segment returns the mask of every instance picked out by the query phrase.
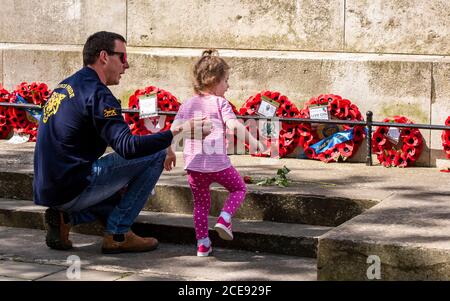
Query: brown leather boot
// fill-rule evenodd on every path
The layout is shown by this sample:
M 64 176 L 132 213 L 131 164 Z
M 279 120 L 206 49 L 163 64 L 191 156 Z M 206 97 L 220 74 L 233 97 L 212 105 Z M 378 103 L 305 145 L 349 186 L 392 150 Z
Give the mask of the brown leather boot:
M 72 243 L 69 239 L 69 234 L 71 226 L 68 221 L 69 220 L 64 221 L 64 213 L 52 208 L 48 208 L 45 213 L 45 220 L 47 229 L 46 240 L 46 245 L 52 249 L 61 250 L 68 250 L 72 248 Z
M 110 234 L 105 234 L 101 251 L 106 254 L 113 254 L 127 252 L 142 252 L 151 251 L 157 248 L 158 242 L 155 238 L 149 237 L 144 238 L 136 235 L 130 229 L 124 236 L 124 241 L 117 241 L 113 239 L 114 235 Z

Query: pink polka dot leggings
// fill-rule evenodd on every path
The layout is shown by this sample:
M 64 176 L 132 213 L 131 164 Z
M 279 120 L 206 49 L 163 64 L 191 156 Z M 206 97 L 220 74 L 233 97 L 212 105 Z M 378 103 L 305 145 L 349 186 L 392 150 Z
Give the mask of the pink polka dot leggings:
M 233 216 L 243 201 L 246 193 L 246 187 L 242 178 L 236 169 L 232 166 L 224 170 L 217 172 L 210 172 L 206 173 L 187 170 L 188 179 L 194 198 L 194 212 L 193 212 L 196 237 L 197 240 L 208 237 L 208 216 L 210 209 L 211 202 L 210 185 L 215 182 L 221 185 L 229 191 L 229 196 L 226 201 L 222 210 Z

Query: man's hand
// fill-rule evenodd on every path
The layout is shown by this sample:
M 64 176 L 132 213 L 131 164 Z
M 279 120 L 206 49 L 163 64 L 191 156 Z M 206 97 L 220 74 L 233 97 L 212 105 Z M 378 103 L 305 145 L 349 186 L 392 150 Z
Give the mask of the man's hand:
M 164 169 L 167 171 L 171 171 L 176 165 L 176 155 L 170 148 L 167 153 L 166 158 L 164 162 Z
M 175 136 L 182 132 L 184 137 L 192 139 L 203 139 L 210 134 L 212 129 L 212 122 L 205 117 L 201 118 L 193 118 L 189 120 L 182 124 L 178 129 L 172 130 L 173 136 Z

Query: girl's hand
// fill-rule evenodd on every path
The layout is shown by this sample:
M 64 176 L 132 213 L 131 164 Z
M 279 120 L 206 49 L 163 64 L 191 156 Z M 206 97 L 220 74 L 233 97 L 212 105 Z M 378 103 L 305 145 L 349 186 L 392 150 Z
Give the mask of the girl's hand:
M 171 171 L 176 165 L 176 154 L 172 151 L 168 151 L 166 158 L 164 162 L 164 169 L 167 171 Z

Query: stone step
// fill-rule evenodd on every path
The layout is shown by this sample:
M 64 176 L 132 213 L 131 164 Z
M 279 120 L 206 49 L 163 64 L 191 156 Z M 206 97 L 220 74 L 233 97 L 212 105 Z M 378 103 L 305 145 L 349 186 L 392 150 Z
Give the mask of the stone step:
M 317 243 L 319 237 L 332 228 L 328 227 L 310 225 L 241 220 L 233 219 L 233 229 L 234 237 L 233 241 L 222 241 L 212 228 L 215 222 L 216 217 L 209 217 L 210 237 L 214 245 L 220 247 L 252 251 L 265 252 L 306 257 L 316 257 Z M 142 211 L 133 226 L 133 231 L 140 235 L 147 236 L 154 236 L 163 242 L 185 244 L 195 244 L 195 236 L 192 215 L 148 212 Z M 44 218 L 45 207 L 35 205 L 28 201 L 5 199 L 0 199 L 0 226 L 45 229 Z M 75 233 L 102 235 L 103 231 L 102 227 L 96 223 L 74 226 Z
M 261 220 L 286 223 L 292 223 L 318 225 L 333 227 L 339 225 L 360 214 L 375 204 L 373 201 L 340 197 L 332 195 L 326 195 L 310 194 L 300 191 L 298 187 L 281 192 L 256 190 L 247 192 L 246 197 L 236 214 L 236 218 L 255 220 Z M 149 211 L 188 214 L 193 213 L 193 200 L 190 188 L 187 184 L 174 183 L 177 179 L 165 179 L 161 179 L 156 187 L 156 195 L 150 198 L 143 210 Z M 212 184 L 211 195 L 211 215 L 218 216 L 229 193 L 221 187 Z M 184 177 L 180 180 L 185 181 Z
M 447 186 L 436 186 L 428 191 L 411 191 L 399 193 L 384 201 L 344 224 L 329 231 L 319 239 L 318 254 L 318 280 L 344 280 L 357 281 L 377 279 L 387 281 L 409 281 L 450 280 L 450 192 Z
M 272 191 L 258 187 L 258 189 L 248 191 L 245 200 L 236 214 L 237 218 L 253 220 L 261 220 L 285 223 L 295 223 L 328 226 L 337 226 L 367 210 L 378 202 L 365 199 L 349 198 L 331 195 L 323 195 L 300 191 L 295 187 L 289 188 L 282 191 Z M 162 177 L 156 187 L 156 195 L 149 198 L 143 210 L 148 211 L 187 214 L 191 214 L 193 210 L 193 201 L 191 191 L 184 176 Z M 32 186 L 33 174 L 20 172 L 6 171 L 0 171 L 0 197 L 22 200 L 32 200 Z M 213 185 L 211 192 L 212 200 L 210 213 L 215 216 L 219 216 L 224 201 L 229 193 L 221 187 Z
M 389 191 L 374 191 L 371 177 L 374 173 L 367 171 L 367 175 L 359 176 L 360 183 L 356 184 L 346 180 L 355 178 L 356 166 L 347 165 L 327 165 L 320 162 L 308 160 L 258 158 L 246 156 L 230 156 L 232 163 L 242 175 L 249 175 L 256 178 L 273 176 L 279 168 L 285 165 L 292 169 L 288 176 L 291 182 L 289 187 L 283 188 L 272 186 L 267 187 L 248 184 L 246 198 L 242 205 L 237 212 L 236 218 L 251 220 L 261 220 L 285 223 L 295 223 L 328 226 L 336 226 L 360 214 L 391 194 Z M 32 190 L 34 143 L 12 144 L 2 140 L 0 144 L 0 198 L 27 200 L 33 200 Z M 177 152 L 177 166 L 170 173 L 164 172 L 161 176 L 156 187 L 156 195 L 150 198 L 146 205 L 144 210 L 171 213 L 191 214 L 193 210 L 193 201 L 191 192 L 186 179 L 183 163 L 182 153 Z M 211 215 L 218 216 L 228 192 L 218 185 L 212 185 Z M 368 183 L 365 187 L 361 187 L 364 181 Z M 358 187 L 357 194 L 353 187 Z

